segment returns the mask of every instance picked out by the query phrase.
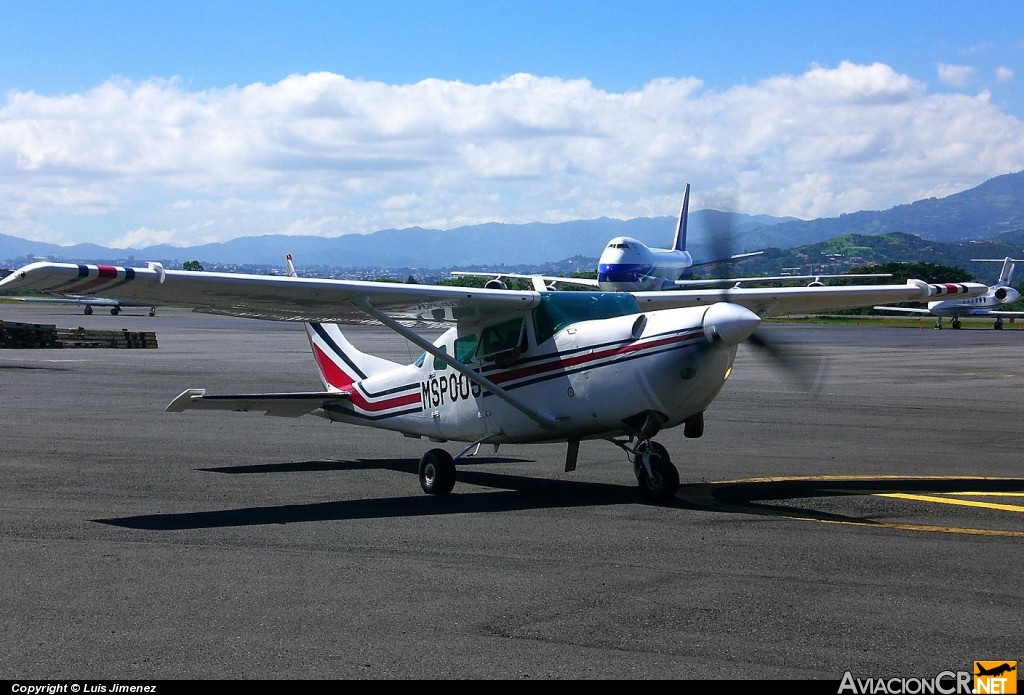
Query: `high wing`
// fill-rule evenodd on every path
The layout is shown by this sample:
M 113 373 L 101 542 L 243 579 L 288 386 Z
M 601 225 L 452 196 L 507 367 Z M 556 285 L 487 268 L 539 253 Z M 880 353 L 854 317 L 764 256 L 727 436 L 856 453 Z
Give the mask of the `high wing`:
M 199 312 L 286 321 L 353 323 L 390 319 L 438 322 L 487 320 L 528 311 L 540 303 L 541 291 L 498 290 L 278 276 L 166 270 L 154 263 L 147 268 L 135 268 L 39 262 L 25 266 L 0 281 L 0 290 L 21 289 L 99 293 L 120 299 L 190 307 Z M 631 293 L 643 311 L 730 302 L 742 305 L 763 317 L 811 313 L 899 302 L 923 302 L 943 296 L 977 296 L 986 292 L 987 286 L 973 283 L 931 284 L 912 279 L 904 285 L 862 285 L 840 286 L 668 290 Z
M 642 310 L 653 310 L 727 302 L 742 305 L 762 317 L 774 317 L 817 313 L 870 306 L 876 303 L 901 302 L 925 302 L 939 297 L 950 296 L 972 297 L 984 294 L 988 287 L 979 283 L 929 284 L 919 280 L 909 280 L 903 285 L 859 285 L 837 286 L 746 288 L 695 290 L 669 290 L 632 293 Z
M 0 281 L 0 289 L 28 289 L 54 292 L 66 288 L 81 293 L 96 292 L 122 300 L 150 302 L 188 307 L 200 312 L 285 321 L 344 323 L 365 323 L 379 312 L 400 320 L 439 322 L 486 320 L 496 316 L 526 312 L 539 302 L 539 293 L 531 291 L 491 290 L 405 284 L 175 270 L 166 270 L 155 264 L 147 268 L 136 268 L 40 262 L 25 266 Z

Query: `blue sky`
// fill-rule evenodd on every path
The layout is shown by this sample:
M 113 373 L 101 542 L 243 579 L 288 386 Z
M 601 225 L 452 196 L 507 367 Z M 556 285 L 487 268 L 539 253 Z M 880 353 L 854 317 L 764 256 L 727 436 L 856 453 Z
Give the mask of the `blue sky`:
M 1024 2 L 513 2 L 61 2 L 6 0 L 0 14 L 0 233 L 63 243 L 89 241 L 124 247 L 166 242 L 184 245 L 269 233 L 337 235 L 416 225 L 440 228 L 490 221 L 523 222 L 584 218 L 673 215 L 684 182 L 692 182 L 695 207 L 729 207 L 752 213 L 817 217 L 947 195 L 1003 173 L 1024 169 Z

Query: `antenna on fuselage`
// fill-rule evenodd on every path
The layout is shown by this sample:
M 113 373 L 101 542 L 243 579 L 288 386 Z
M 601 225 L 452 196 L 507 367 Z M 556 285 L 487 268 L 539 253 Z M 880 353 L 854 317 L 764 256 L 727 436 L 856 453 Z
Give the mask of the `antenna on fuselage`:
M 690 184 L 686 183 L 684 191 L 683 199 L 672 247 L 673 250 L 685 250 L 686 246 L 687 225 Z

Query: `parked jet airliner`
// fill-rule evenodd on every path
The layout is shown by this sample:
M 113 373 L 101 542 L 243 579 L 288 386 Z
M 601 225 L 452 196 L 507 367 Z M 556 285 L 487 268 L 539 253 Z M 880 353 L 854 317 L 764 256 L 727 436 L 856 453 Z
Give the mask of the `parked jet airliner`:
M 750 282 L 809 281 L 809 286 L 821 286 L 823 279 L 892 277 L 885 274 L 795 275 L 764 277 L 741 277 L 693 280 L 692 276 L 696 268 L 744 260 L 764 254 L 764 250 L 735 254 L 721 258 L 696 261 L 687 249 L 687 230 L 690 184 L 686 183 L 683 200 L 671 246 L 667 248 L 649 247 L 639 240 L 625 236 L 615 237 L 608 242 L 599 259 L 596 279 L 558 277 L 509 273 L 494 274 L 485 272 L 453 271 L 452 276 L 492 277 L 486 287 L 502 290 L 505 286 L 501 278 L 532 279 L 537 290 L 566 284 L 604 291 L 624 292 L 735 287 Z

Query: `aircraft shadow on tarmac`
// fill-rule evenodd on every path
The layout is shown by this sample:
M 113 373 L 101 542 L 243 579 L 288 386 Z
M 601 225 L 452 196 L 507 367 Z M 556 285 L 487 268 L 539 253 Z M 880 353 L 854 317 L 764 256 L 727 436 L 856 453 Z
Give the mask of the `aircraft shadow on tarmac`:
M 198 469 L 203 471 L 230 474 L 247 474 L 297 472 L 333 471 L 369 470 L 374 469 L 418 473 L 418 461 L 410 459 L 405 460 L 387 459 L 359 459 L 355 461 L 340 460 L 332 461 L 313 461 L 235 466 L 228 466 Z M 460 470 L 469 465 L 527 462 L 533 459 L 481 457 L 460 460 Z
M 635 486 L 546 479 L 468 470 L 463 465 L 459 472 L 459 487 L 454 495 L 438 496 L 423 495 L 217 510 L 213 511 L 143 515 L 93 520 L 98 523 L 127 528 L 161 531 L 380 518 L 411 517 L 553 508 L 642 504 Z M 976 493 L 1024 493 L 1024 479 L 875 477 L 841 478 L 819 477 L 682 484 L 676 498 L 661 507 L 669 509 L 792 518 L 863 525 L 885 525 L 871 518 L 836 514 L 793 505 L 772 504 L 784 500 L 892 494 L 949 494 L 969 490 Z M 208 470 L 237 473 L 261 473 L 328 470 L 380 469 L 417 474 L 417 460 L 361 459 L 355 467 L 351 462 L 311 461 L 288 464 L 269 464 Z M 499 462 L 480 458 L 477 463 Z

